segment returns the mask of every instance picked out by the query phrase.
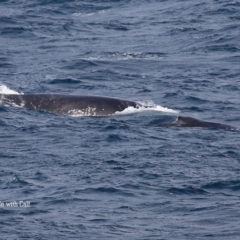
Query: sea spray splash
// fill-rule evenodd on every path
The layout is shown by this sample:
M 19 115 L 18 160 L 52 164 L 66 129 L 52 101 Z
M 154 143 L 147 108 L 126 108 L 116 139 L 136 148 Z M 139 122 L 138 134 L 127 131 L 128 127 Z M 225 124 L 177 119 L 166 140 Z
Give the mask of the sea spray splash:
M 0 94 L 21 94 L 17 92 L 13 90 L 12 90 L 5 85 L 0 85 Z

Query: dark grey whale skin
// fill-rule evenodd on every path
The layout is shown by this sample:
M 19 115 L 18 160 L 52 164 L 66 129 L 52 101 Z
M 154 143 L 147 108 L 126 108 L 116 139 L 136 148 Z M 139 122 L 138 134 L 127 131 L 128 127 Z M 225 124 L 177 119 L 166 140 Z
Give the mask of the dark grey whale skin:
M 58 114 L 78 114 L 92 116 L 104 116 L 111 115 L 117 112 L 120 112 L 129 107 L 139 108 L 144 106 L 136 102 L 132 101 L 115 98 L 98 96 L 80 95 L 82 96 L 74 95 L 48 94 L 0 94 L 0 100 L 7 104 L 24 107 L 28 109 L 41 110 L 49 111 Z M 161 124 L 156 127 L 195 127 L 214 128 L 228 130 L 239 130 L 239 128 L 224 124 L 213 122 L 204 121 L 189 117 L 183 116 L 178 116 L 175 122 Z
M 239 130 L 239 128 L 225 124 L 218 123 L 214 122 L 204 121 L 190 117 L 184 116 L 178 116 L 176 120 L 176 121 L 169 123 L 161 124 L 156 127 L 196 127 L 211 128 L 229 130 Z
M 142 105 L 133 101 L 130 101 L 116 98 L 96 96 L 82 95 L 81 96 L 75 95 L 46 94 L 0 94 L 0 100 L 7 104 L 24 107 L 28 109 L 40 110 L 44 110 L 52 112 L 58 114 L 70 114 L 83 113 L 83 115 L 94 116 L 104 116 L 113 114 L 116 112 L 120 112 L 129 107 L 137 108 L 142 107 Z

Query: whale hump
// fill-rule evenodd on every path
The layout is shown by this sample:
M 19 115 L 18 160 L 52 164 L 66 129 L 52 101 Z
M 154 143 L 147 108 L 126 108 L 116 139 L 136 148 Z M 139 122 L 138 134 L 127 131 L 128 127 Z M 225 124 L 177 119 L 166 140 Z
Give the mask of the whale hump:
M 142 105 L 139 103 L 132 101 L 109 97 L 96 96 L 86 95 L 73 95 L 51 94 L 0 94 L 0 100 L 8 104 L 16 106 L 24 107 L 28 109 L 41 110 L 49 111 L 58 114 L 76 115 L 77 114 L 87 116 L 104 116 L 111 115 L 117 112 L 120 112 L 124 110 L 129 107 L 140 108 Z
M 158 125 L 158 127 L 195 127 L 212 128 L 228 130 L 238 130 L 240 129 L 226 124 L 217 123 L 215 122 L 205 121 L 190 117 L 184 116 L 178 116 L 176 120 L 175 121 L 171 123 L 167 123 Z

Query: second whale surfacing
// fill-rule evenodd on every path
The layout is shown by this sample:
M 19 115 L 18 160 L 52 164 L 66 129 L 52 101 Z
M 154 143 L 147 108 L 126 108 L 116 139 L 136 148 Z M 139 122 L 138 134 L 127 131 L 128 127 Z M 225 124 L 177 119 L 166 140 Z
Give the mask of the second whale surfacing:
M 97 116 L 104 116 L 111 115 L 117 112 L 120 112 L 124 110 L 129 107 L 137 108 L 144 107 L 144 106 L 136 102 L 132 101 L 115 98 L 107 97 L 96 96 L 82 95 L 72 95 L 50 94 L 0 94 L 0 100 L 8 104 L 21 107 L 24 107 L 28 109 L 41 110 L 49 111 L 58 114 L 76 115 Z
M 174 122 L 161 124 L 156 127 L 194 127 L 211 128 L 227 130 L 238 130 L 240 129 L 233 126 L 225 124 L 213 122 L 200 120 L 195 118 L 184 116 L 178 116 L 176 120 Z

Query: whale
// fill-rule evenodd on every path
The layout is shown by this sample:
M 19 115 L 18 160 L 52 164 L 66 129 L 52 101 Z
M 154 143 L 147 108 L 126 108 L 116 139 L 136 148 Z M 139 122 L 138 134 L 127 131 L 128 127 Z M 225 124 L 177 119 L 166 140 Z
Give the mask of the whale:
M 137 108 L 145 107 L 139 103 L 132 101 L 109 97 L 96 96 L 84 95 L 73 95 L 51 94 L 0 94 L 0 101 L 7 104 L 34 110 L 42 110 L 51 112 L 57 114 L 77 115 L 96 116 L 104 116 L 111 115 L 117 112 L 120 112 L 124 110 L 129 107 Z
M 85 95 L 74 95 L 52 94 L 0 94 L 0 101 L 7 104 L 20 107 L 24 107 L 28 109 L 37 110 L 41 110 L 51 112 L 57 114 L 75 115 L 92 116 L 106 116 L 111 115 L 117 112 L 123 112 L 126 108 L 131 107 L 138 109 L 139 108 L 147 108 L 150 106 L 145 106 L 137 102 L 133 101 L 110 97 L 97 96 Z M 205 121 L 190 117 L 186 116 L 178 116 L 174 122 L 160 124 L 155 127 L 194 127 L 211 128 L 229 130 L 238 130 L 240 129 L 230 125 L 215 122 Z
M 229 125 L 215 122 L 207 121 L 205 121 L 190 117 L 186 116 L 178 116 L 176 120 L 174 122 L 168 123 L 160 124 L 156 127 L 192 127 L 211 128 L 216 129 L 231 130 L 239 130 L 239 128 Z

